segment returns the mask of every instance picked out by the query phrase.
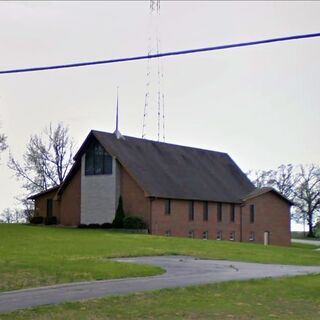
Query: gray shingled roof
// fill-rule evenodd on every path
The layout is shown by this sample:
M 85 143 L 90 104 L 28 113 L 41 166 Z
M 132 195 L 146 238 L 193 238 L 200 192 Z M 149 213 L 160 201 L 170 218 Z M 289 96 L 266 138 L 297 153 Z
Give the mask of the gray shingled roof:
M 251 192 L 255 189 L 253 185 L 243 172 L 238 167 L 228 154 L 224 153 L 170 144 L 125 136 L 124 139 L 117 139 L 114 134 L 97 131 L 91 131 L 86 141 L 90 141 L 92 135 L 100 142 L 107 152 L 116 157 L 121 164 L 132 176 L 144 191 L 150 196 L 164 198 L 198 200 L 208 201 L 231 202 L 240 202 L 243 197 Z M 86 142 L 79 151 L 75 158 L 77 159 L 84 151 Z
M 292 205 L 294 205 L 294 202 L 287 198 L 275 189 L 272 187 L 261 187 L 263 188 L 258 188 L 253 191 L 245 196 L 244 196 L 242 200 L 246 201 L 247 200 L 254 198 L 266 193 L 271 192 L 272 192 L 284 200 Z

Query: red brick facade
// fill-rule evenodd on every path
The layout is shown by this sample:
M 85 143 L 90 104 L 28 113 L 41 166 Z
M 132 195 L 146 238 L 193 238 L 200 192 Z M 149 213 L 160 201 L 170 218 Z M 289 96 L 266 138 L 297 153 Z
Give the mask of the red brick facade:
M 62 196 L 60 198 L 60 205 L 61 211 L 60 224 L 68 226 L 76 226 L 80 224 L 80 220 L 81 190 L 81 172 L 80 168 L 79 168 L 63 192 Z
M 51 200 L 53 205 L 52 210 L 52 215 L 57 217 L 58 222 L 60 218 L 60 204 L 59 202 L 54 200 L 57 192 L 57 190 L 52 190 L 54 191 L 47 192 L 44 194 L 40 196 L 35 199 L 35 207 L 34 205 L 35 211 L 35 216 L 42 216 L 43 218 L 47 217 L 47 204 L 48 200 Z
M 288 202 L 283 200 L 277 195 L 272 192 L 268 192 L 254 198 L 247 200 L 244 207 L 242 208 L 243 234 L 243 241 L 249 241 L 250 232 L 254 232 L 255 242 L 264 243 L 264 233 L 269 232 L 269 244 L 282 245 L 290 245 L 291 236 L 290 233 L 290 206 Z M 255 216 L 254 223 L 250 223 L 250 205 L 254 205 L 255 211 Z
M 170 200 L 171 206 L 170 214 L 166 213 L 166 204 L 167 199 L 151 198 L 146 197 L 144 192 L 127 172 L 121 167 L 121 193 L 125 212 L 130 215 L 134 215 L 142 217 L 146 223 L 151 234 L 164 235 L 168 235 L 184 237 L 205 238 L 215 240 L 220 237 L 223 240 L 238 241 L 264 243 L 264 235 L 267 231 L 269 235 L 269 244 L 276 245 L 290 245 L 290 206 L 288 202 L 272 192 L 265 193 L 246 201 L 242 204 L 221 204 L 221 221 L 218 221 L 218 203 L 208 202 L 208 208 L 207 221 L 205 214 L 205 203 L 201 201 L 194 201 L 194 207 L 193 220 L 190 220 L 190 211 L 191 201 L 187 200 Z M 254 221 L 250 223 L 250 205 L 254 205 Z M 231 210 L 234 205 L 234 222 L 232 218 Z
M 166 212 L 168 208 L 168 199 L 149 197 L 136 181 L 124 168 L 120 165 L 120 193 L 122 197 L 124 209 L 127 215 L 139 216 L 144 220 L 151 234 L 179 236 L 184 237 L 205 238 L 215 240 L 219 239 L 223 240 L 264 243 L 268 234 L 268 243 L 274 245 L 290 245 L 290 203 L 272 191 L 260 194 L 242 203 L 235 204 L 197 201 L 183 200 L 175 199 L 170 199 L 170 212 Z M 80 224 L 81 182 L 80 168 L 68 183 L 59 199 L 56 198 L 56 191 L 49 192 L 35 199 L 35 206 L 37 215 L 46 216 L 47 199 L 58 199 L 53 201 L 53 215 L 57 216 L 58 222 L 63 225 L 74 226 Z M 221 214 L 219 218 L 219 206 L 221 206 Z M 234 214 L 231 212 L 234 207 Z
M 221 221 L 218 220 L 218 203 L 208 202 L 208 210 L 207 221 L 204 212 L 204 202 L 194 201 L 194 211 L 193 220 L 191 220 L 189 215 L 190 209 L 190 201 L 182 200 L 171 200 L 171 210 L 170 214 L 165 212 L 165 199 L 155 199 L 152 203 L 152 220 L 151 233 L 161 235 L 166 235 L 224 240 L 264 243 L 264 234 L 268 231 L 269 239 L 268 244 L 281 245 L 290 245 L 290 220 L 289 205 L 283 200 L 274 194 L 268 193 L 259 196 L 251 200 L 240 206 L 239 204 L 234 205 L 234 221 L 231 212 L 233 204 L 221 204 L 222 208 Z M 254 205 L 254 221 L 250 223 L 250 205 Z
M 52 201 L 52 215 L 56 217 L 59 224 L 67 226 L 76 226 L 80 224 L 80 213 L 81 179 L 80 168 L 70 181 L 66 187 L 61 197 L 57 196 L 57 189 L 46 193 L 35 198 L 35 215 L 38 216 L 47 217 L 48 214 L 47 209 L 47 200 Z
M 132 215 L 137 216 L 143 219 L 148 226 L 149 227 L 151 223 L 150 218 L 150 203 L 151 203 L 150 199 L 146 196 L 144 191 L 139 186 L 137 183 L 121 165 L 120 170 L 120 192 L 123 202 L 123 207 L 125 212 L 128 216 Z

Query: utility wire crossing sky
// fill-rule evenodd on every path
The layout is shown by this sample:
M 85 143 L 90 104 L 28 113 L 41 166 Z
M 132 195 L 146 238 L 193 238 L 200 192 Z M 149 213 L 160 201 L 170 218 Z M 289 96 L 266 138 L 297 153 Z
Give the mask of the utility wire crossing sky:
M 48 70 L 69 68 L 89 66 L 94 65 L 115 63 L 156 58 L 160 57 L 181 55 L 188 54 L 226 49 L 238 47 L 241 47 L 257 45 L 275 42 L 279 42 L 293 40 L 303 39 L 307 38 L 320 37 L 320 33 L 313 33 L 311 34 L 307 34 L 297 35 L 285 37 L 275 38 L 232 44 L 192 49 L 177 51 L 146 55 L 112 59 L 108 60 L 93 61 L 78 63 L 48 66 L 38 67 L 34 67 L 19 69 L 4 70 L 0 70 L 0 74 L 19 73 L 25 72 L 44 71 Z

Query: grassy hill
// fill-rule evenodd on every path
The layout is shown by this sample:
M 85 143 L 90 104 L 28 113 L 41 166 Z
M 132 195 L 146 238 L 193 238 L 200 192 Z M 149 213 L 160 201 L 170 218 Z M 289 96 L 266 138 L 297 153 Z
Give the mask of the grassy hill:
M 320 252 L 312 250 L 316 247 L 296 244 L 291 247 L 264 246 L 257 244 L 222 241 L 209 241 L 183 238 L 167 237 L 133 234 L 100 230 L 88 230 L 57 227 L 0 224 L 0 291 L 4 291 L 39 286 L 77 281 L 154 275 L 164 271 L 159 267 L 142 265 L 128 264 L 110 261 L 110 257 L 154 255 L 170 255 L 174 254 L 189 255 L 208 258 L 269 263 L 298 264 L 305 265 L 320 265 Z

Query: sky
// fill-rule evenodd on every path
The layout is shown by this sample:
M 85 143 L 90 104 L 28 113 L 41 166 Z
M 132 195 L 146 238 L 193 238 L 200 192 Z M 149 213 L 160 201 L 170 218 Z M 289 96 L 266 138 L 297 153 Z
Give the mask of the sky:
M 163 77 L 162 88 L 165 104 L 165 138 L 167 142 L 226 152 L 230 155 L 243 171 L 275 168 L 282 164 L 307 164 L 320 162 L 320 62 L 320 38 L 307 39 L 188 55 L 162 58 Z M 149 1 L 97 2 L 58 1 L 54 2 L 28 2 L 0 1 L 0 70 L 98 60 L 148 54 L 149 37 L 155 38 L 155 23 L 158 27 L 162 52 L 250 41 L 308 33 L 320 32 L 320 2 L 309 1 L 280 2 L 162 1 L 158 19 L 150 17 Z M 91 129 L 113 132 L 115 128 L 115 111 L 117 88 L 119 86 L 120 130 L 122 134 L 141 137 L 146 86 L 147 61 L 138 61 L 88 67 L 40 72 L 0 75 L 0 130 L 7 135 L 11 153 L 20 160 L 31 134 L 38 134 L 50 123 L 63 122 L 68 128 L 78 148 Z M 0 166 L 1 196 L 0 213 L 4 208 L 16 206 L 14 198 L 22 192 L 20 186 L 7 166 L 8 155 L 7 151 L 1 155 Z M 151 87 L 146 132 L 148 139 L 157 140 L 156 60 L 151 65 Z

